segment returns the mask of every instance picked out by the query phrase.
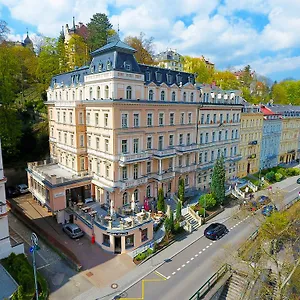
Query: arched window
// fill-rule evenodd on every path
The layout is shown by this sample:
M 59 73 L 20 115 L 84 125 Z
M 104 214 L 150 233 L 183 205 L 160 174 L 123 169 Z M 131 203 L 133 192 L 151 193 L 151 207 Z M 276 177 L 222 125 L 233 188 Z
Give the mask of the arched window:
M 149 93 L 149 100 L 152 101 L 153 101 L 153 97 L 154 95 L 153 90 L 150 90 Z
M 131 86 L 127 86 L 126 91 L 126 99 L 129 99 L 127 100 L 132 99 L 132 90 Z
M 150 198 L 151 196 L 151 187 L 149 184 L 147 187 L 146 194 L 147 198 Z
M 68 91 L 66 91 L 66 100 L 68 100 Z
M 128 203 L 128 194 L 126 191 L 123 195 L 123 205 L 127 205 Z
M 57 100 L 57 92 L 55 92 L 55 100 Z
M 172 101 L 176 101 L 176 94 L 174 90 L 172 93 Z
M 139 192 L 137 188 L 135 191 L 134 189 L 134 201 L 137 202 L 139 201 Z
M 83 93 L 81 89 L 80 92 L 80 100 L 83 100 Z
M 109 97 L 109 88 L 106 84 L 105 89 L 105 98 L 108 99 Z
M 100 99 L 101 96 L 100 91 L 100 86 L 98 86 L 97 89 L 97 99 Z
M 75 101 L 75 91 L 73 91 L 72 96 L 73 101 Z
M 194 100 L 194 95 L 193 91 L 190 95 L 190 102 L 193 102 Z
M 161 101 L 165 101 L 165 91 L 162 91 L 161 94 Z
M 62 94 L 63 93 L 59 92 L 59 97 L 60 101 L 62 98 Z
M 91 86 L 90 88 L 89 95 L 89 99 L 92 100 L 93 98 L 93 90 Z
M 183 95 L 183 101 L 186 102 L 186 92 L 184 92 Z

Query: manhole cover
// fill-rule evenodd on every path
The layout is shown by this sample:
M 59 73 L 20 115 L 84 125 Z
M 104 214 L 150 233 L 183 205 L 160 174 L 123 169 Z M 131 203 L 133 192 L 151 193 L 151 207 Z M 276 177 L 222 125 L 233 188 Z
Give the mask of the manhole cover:
M 91 272 L 89 272 L 85 274 L 87 275 L 85 276 L 89 277 L 93 276 L 93 273 Z
M 117 283 L 113 283 L 112 285 L 111 283 L 111 288 L 116 289 L 118 288 L 118 284 Z

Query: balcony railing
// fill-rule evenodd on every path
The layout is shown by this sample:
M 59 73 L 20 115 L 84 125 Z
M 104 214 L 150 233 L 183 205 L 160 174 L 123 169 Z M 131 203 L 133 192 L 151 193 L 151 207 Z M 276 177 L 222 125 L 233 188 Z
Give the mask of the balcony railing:
M 153 156 L 157 157 L 174 156 L 176 155 L 176 149 L 174 148 L 171 148 L 167 149 L 159 150 L 155 149 L 151 150 L 151 151 L 153 155 Z
M 200 147 L 196 144 L 191 144 L 189 145 L 180 145 L 176 146 L 176 150 L 180 152 L 188 152 L 196 150 L 200 149 L 198 148 Z
M 199 167 L 198 165 L 198 169 L 203 170 L 205 170 L 213 167 L 214 165 L 214 161 L 210 161 L 210 162 L 201 163 Z
M 151 178 L 153 178 L 160 181 L 165 180 L 171 179 L 175 177 L 175 171 L 171 170 L 166 170 L 161 173 L 162 174 L 157 173 L 153 173 L 148 176 Z
M 235 156 L 230 157 L 229 156 L 228 161 L 238 161 L 242 159 L 242 155 L 237 155 Z
M 191 165 L 182 167 L 176 167 L 176 172 L 182 173 L 195 171 L 197 169 L 197 165 L 195 164 Z
M 140 160 L 145 160 L 150 158 L 151 154 L 147 152 L 139 152 L 141 153 L 131 154 L 122 154 L 119 156 L 120 164 L 121 165 L 125 165 L 127 163 L 131 163 Z
M 120 181 L 119 187 L 123 190 L 134 187 L 144 184 L 146 184 L 148 180 L 148 178 L 147 177 L 144 177 L 140 178 L 133 180 Z

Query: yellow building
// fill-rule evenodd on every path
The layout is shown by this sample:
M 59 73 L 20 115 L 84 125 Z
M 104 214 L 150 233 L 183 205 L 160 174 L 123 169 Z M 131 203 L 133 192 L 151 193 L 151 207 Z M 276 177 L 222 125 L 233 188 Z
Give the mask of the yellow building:
M 242 157 L 238 164 L 238 177 L 244 177 L 250 174 L 255 173 L 259 171 L 260 151 L 262 137 L 263 115 L 260 111 L 259 107 L 255 106 L 245 106 L 242 111 L 241 118 L 241 128 L 240 132 L 241 136 L 240 139 L 240 146 L 239 146 Z

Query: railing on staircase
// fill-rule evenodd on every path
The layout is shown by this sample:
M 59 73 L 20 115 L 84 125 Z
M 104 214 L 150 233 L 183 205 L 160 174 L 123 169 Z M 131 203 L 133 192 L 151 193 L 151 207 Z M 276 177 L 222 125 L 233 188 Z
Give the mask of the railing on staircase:
M 256 192 L 258 189 L 259 188 L 250 181 L 247 182 L 249 183 L 247 183 L 250 188 L 251 188 L 253 192 Z
M 190 214 L 192 218 L 196 221 L 197 221 L 200 226 L 202 225 L 202 218 L 190 207 L 188 207 L 188 214 Z
M 221 268 L 206 281 L 199 289 L 189 300 L 198 300 L 202 298 L 211 288 L 225 273 L 231 270 L 231 266 L 228 264 L 224 264 Z
M 243 192 L 236 186 L 235 185 L 235 190 L 237 193 L 238 194 L 243 198 L 245 198 L 246 197 L 245 192 Z
M 231 191 L 231 194 L 237 198 L 241 197 L 240 196 L 233 188 Z

